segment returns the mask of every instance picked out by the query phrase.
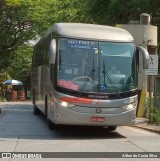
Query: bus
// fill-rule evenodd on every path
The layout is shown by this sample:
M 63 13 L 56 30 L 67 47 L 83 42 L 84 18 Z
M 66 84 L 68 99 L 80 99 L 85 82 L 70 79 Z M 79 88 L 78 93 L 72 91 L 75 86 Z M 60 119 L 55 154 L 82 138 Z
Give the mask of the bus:
M 45 115 L 48 121 L 48 125 L 50 129 L 55 129 L 60 125 L 73 125 L 96 126 L 105 127 L 109 130 L 116 130 L 116 126 L 127 125 L 134 125 L 135 121 L 138 102 L 138 91 L 137 87 L 138 83 L 138 76 L 139 60 L 142 56 L 144 70 L 148 68 L 149 55 L 146 49 L 140 46 L 135 46 L 133 36 L 126 30 L 114 27 L 102 25 L 78 23 L 56 23 L 37 43 L 34 48 L 32 63 L 31 86 L 32 97 L 33 101 L 34 112 L 35 116 L 41 112 Z

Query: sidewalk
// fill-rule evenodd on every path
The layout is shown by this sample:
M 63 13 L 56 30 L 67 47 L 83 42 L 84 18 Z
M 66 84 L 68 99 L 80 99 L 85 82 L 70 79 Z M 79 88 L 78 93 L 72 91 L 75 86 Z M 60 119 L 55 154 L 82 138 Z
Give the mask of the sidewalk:
M 153 132 L 159 133 L 160 135 L 160 125 L 157 126 L 157 125 L 149 123 L 149 120 L 145 118 L 136 118 L 136 122 L 135 127 L 140 128 Z

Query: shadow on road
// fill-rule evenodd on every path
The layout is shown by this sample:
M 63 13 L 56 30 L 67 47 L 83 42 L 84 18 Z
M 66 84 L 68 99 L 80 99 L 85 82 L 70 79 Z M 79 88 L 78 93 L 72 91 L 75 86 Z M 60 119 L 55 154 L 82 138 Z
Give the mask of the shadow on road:
M 106 128 L 97 127 L 83 126 L 60 126 L 58 130 L 49 130 L 48 126 L 48 122 L 43 114 L 36 116 L 33 113 L 33 107 L 31 103 L 5 103 L 7 104 L 2 105 L 1 103 L 0 108 L 2 108 L 2 113 L 0 116 L 0 138 L 12 138 L 42 140 L 50 140 L 77 139 L 83 139 L 81 140 L 90 139 L 117 139 L 126 138 L 119 133 L 118 132 L 118 127 L 116 131 L 112 132 L 108 132 Z
M 56 139 L 86 139 L 102 139 L 106 138 L 110 139 L 114 138 L 113 139 L 125 138 L 124 136 L 120 135 L 117 131 L 111 132 L 107 131 L 107 129 L 106 128 L 96 127 L 80 126 L 69 126 L 65 125 L 67 126 L 62 126 L 55 132 L 57 135 Z

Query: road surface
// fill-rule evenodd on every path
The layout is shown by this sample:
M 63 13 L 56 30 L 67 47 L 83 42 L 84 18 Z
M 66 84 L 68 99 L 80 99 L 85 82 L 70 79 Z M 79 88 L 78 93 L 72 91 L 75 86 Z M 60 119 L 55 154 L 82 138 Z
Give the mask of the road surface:
M 61 128 L 57 131 L 52 131 L 48 129 L 48 125 L 46 120 L 43 115 L 34 116 L 33 111 L 32 104 L 29 102 L 3 102 L 5 103 L 0 103 L 0 107 L 2 111 L 0 115 L 0 152 L 125 152 L 125 154 L 129 152 L 160 152 L 160 135 L 158 134 L 143 130 L 138 128 L 125 126 L 120 127 L 119 126 L 115 132 L 107 132 L 106 129 L 86 127 L 75 127 L 65 126 Z M 74 160 L 83 161 L 81 160 L 88 161 L 123 160 L 152 160 L 160 160 L 156 158 L 149 159 L 151 158 L 103 158 L 99 159 L 95 158 L 53 158 L 57 161 L 67 160 L 65 161 L 76 161 Z M 2 160 L 10 161 L 11 160 L 15 161 L 20 160 L 36 160 L 34 159 L 24 159 L 16 158 L 12 159 L 8 158 L 1 159 Z M 44 158 L 42 160 L 53 160 L 53 159 Z

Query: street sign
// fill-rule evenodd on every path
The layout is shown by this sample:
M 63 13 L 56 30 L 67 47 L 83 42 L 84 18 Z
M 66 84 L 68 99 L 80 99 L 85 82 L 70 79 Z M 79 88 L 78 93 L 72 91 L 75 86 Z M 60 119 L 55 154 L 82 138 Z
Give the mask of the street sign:
M 158 55 L 150 55 L 149 58 L 149 69 L 146 69 L 145 72 L 147 75 L 158 75 Z

